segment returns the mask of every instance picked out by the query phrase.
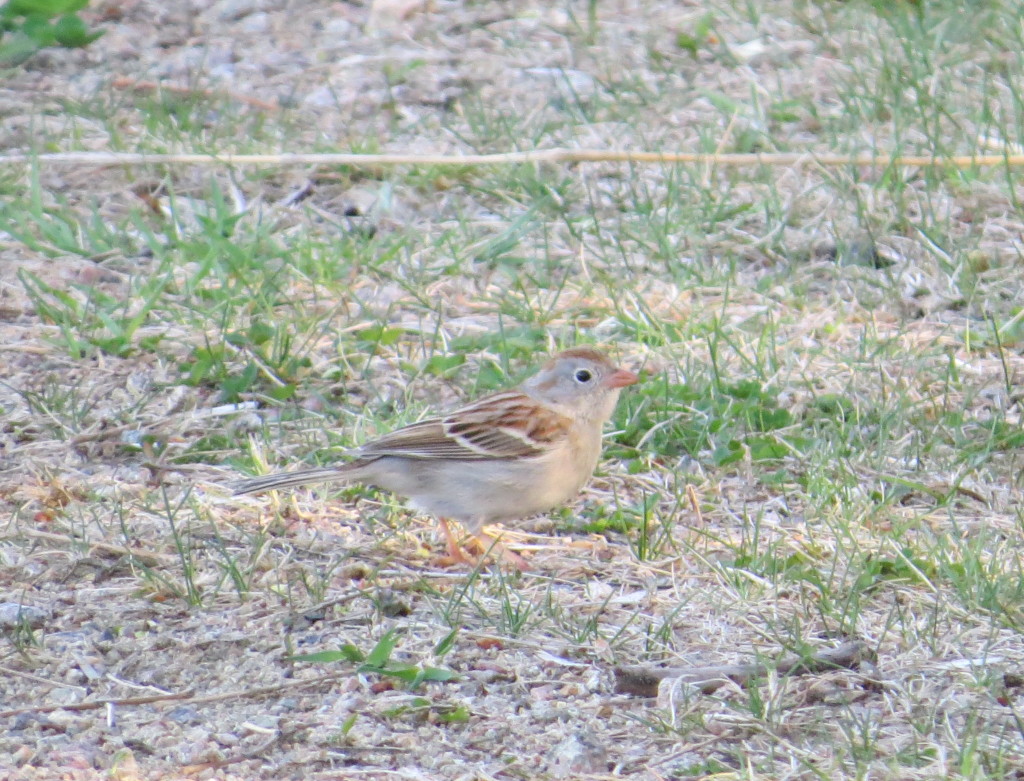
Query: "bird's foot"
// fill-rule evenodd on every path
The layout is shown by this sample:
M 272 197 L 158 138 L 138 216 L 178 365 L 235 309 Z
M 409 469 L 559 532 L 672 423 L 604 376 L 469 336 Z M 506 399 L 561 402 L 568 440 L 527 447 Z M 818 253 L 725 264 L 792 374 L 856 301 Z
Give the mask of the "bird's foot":
M 440 518 L 439 521 L 442 533 L 445 538 L 448 557 L 455 563 L 464 564 L 475 566 L 477 561 L 467 555 L 459 545 L 459 541 L 454 534 L 446 518 Z
M 464 564 L 475 567 L 479 565 L 483 557 L 492 552 L 497 554 L 500 560 L 510 564 L 520 571 L 526 571 L 529 567 L 529 563 L 521 556 L 508 548 L 498 540 L 482 533 L 470 535 L 470 542 L 479 549 L 477 556 L 467 553 L 460 545 L 459 541 L 451 529 L 447 519 L 439 519 L 442 533 L 445 538 L 448 557 L 455 563 Z
M 520 555 L 511 550 L 498 539 L 481 533 L 473 536 L 473 540 L 482 548 L 485 553 L 497 553 L 501 560 L 513 566 L 520 571 L 525 571 L 529 569 L 529 564 L 527 560 Z

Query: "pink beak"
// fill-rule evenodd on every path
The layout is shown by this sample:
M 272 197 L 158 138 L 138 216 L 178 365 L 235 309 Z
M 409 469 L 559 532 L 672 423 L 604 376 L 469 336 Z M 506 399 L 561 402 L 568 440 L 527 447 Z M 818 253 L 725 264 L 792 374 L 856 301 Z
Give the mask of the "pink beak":
M 620 388 L 637 383 L 639 379 L 637 375 L 625 369 L 618 369 L 605 379 L 604 386 L 611 388 Z

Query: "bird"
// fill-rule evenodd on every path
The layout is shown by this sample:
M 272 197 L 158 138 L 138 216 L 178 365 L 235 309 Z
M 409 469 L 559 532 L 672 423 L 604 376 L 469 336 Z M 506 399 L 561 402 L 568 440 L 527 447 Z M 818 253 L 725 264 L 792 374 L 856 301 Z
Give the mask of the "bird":
M 524 571 L 529 566 L 523 558 L 483 532 L 484 526 L 526 518 L 553 509 L 575 497 L 592 475 L 601 455 L 603 426 L 612 416 L 622 389 L 638 382 L 637 374 L 614 365 L 602 350 L 582 345 L 555 354 L 518 387 L 487 395 L 438 417 L 429 418 L 395 430 L 358 448 L 349 462 L 318 468 L 273 474 L 241 480 L 228 485 L 236 496 L 321 482 L 358 483 L 375 486 L 405 498 L 412 510 L 436 516 L 452 559 L 460 563 L 476 563 L 462 552 L 448 522 L 457 520 L 486 551 L 493 547 L 505 561 Z

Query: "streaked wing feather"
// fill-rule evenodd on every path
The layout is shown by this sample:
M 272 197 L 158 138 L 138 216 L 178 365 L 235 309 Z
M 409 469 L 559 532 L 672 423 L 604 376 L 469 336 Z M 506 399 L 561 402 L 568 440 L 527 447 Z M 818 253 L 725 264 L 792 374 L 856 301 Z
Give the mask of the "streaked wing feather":
M 359 454 L 364 457 L 387 456 L 426 459 L 482 460 L 531 457 L 543 454 L 560 438 L 565 436 L 571 422 L 563 416 L 537 404 L 532 398 L 518 391 L 506 391 L 489 396 L 455 411 L 442 419 L 428 419 L 397 430 L 363 447 Z
M 566 434 L 571 424 L 569 419 L 541 405 L 520 391 L 507 391 L 486 397 L 447 416 L 443 422 L 446 435 L 463 443 L 464 447 L 486 458 L 518 458 L 541 455 Z
M 429 459 L 436 458 L 464 458 L 466 454 L 464 448 L 458 443 L 445 435 L 442 419 L 435 418 L 421 421 L 396 430 L 385 435 L 379 439 L 366 444 L 358 451 L 361 457 L 394 456 Z

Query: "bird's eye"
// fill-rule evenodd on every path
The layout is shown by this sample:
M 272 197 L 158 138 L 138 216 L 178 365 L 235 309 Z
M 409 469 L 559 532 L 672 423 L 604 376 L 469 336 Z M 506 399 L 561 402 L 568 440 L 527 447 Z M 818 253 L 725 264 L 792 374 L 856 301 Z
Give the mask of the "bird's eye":
M 584 383 L 589 382 L 592 378 L 592 374 L 589 370 L 581 368 L 582 369 L 577 369 L 574 375 L 575 380 L 580 383 Z

